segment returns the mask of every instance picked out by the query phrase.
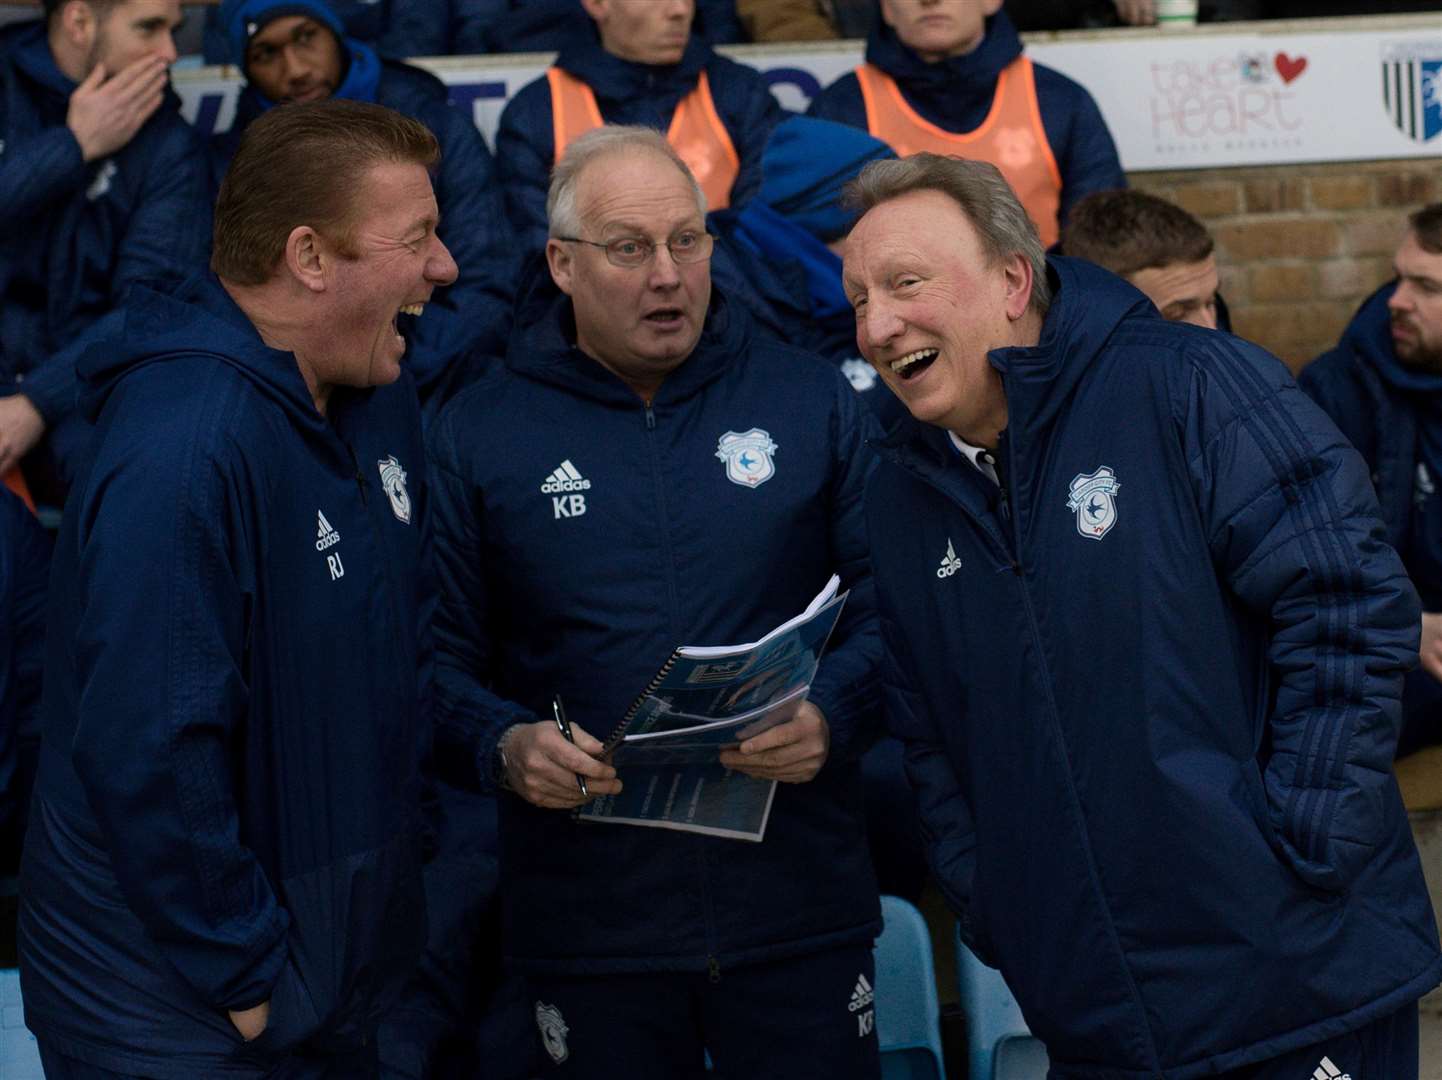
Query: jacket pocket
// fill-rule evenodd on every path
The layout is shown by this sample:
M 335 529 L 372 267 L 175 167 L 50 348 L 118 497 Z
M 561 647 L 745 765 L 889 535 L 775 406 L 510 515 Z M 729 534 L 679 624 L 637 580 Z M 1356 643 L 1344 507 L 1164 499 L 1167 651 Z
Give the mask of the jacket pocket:
M 256 1038 L 245 1044 L 248 1053 L 265 1058 L 282 1055 L 294 1049 L 317 1032 L 321 1022 L 308 991 L 293 961 L 288 957 L 271 994 L 267 1026 Z

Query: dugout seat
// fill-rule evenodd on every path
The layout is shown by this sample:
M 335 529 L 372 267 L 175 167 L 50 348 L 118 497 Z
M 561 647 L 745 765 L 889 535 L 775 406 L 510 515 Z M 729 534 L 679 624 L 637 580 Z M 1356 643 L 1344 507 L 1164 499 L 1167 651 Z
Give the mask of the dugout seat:
M 931 942 L 926 921 L 914 905 L 893 895 L 881 897 L 884 928 L 875 945 L 875 1019 L 880 1049 L 883 1080 L 943 1080 L 945 1075 L 940 1032 L 940 1012 Z
M 962 940 L 958 930 L 954 938 L 961 1005 L 966 1016 L 970 1080 L 1046 1080 L 1049 1060 L 1043 1044 L 1030 1033 L 1019 1007 L 1000 972 L 983 964 Z
M 34 1037 L 24 1025 L 18 968 L 0 969 L 0 1076 L 7 1080 L 44 1080 L 37 1044 Z

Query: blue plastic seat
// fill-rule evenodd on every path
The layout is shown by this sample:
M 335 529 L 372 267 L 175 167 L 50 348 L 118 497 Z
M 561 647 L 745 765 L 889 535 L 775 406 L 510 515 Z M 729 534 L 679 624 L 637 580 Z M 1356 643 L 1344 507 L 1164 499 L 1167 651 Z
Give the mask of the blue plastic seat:
M 24 1024 L 18 969 L 0 969 L 0 1076 L 7 1080 L 44 1080 L 36 1041 Z
M 875 945 L 875 1018 L 884 1080 L 943 1080 L 945 1074 L 940 1035 L 940 1009 L 935 980 L 934 961 L 928 927 L 915 906 L 895 896 L 881 897 L 884 928 Z
M 1049 1061 L 1044 1045 L 1031 1034 L 1018 1005 L 1000 972 L 983 964 L 962 940 L 958 931 L 955 940 L 960 1002 L 966 1016 L 971 1080 L 1046 1080 Z

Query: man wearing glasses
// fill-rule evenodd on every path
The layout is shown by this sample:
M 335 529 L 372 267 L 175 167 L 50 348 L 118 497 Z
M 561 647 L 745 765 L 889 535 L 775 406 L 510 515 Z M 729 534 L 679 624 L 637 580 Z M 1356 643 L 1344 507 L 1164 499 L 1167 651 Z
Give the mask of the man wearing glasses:
M 873 421 L 845 378 L 824 360 L 754 336 L 747 316 L 711 288 L 704 196 L 686 167 L 658 131 L 604 126 L 575 139 L 552 175 L 546 266 L 524 292 L 509 353 L 444 410 L 431 436 L 442 603 L 436 620 L 439 694 L 457 702 L 483 697 L 467 731 L 438 731 L 437 759 L 499 789 L 505 952 L 528 980 L 538 1028 L 557 1077 L 703 1076 L 705 1050 L 722 1076 L 878 1077 L 870 946 L 879 926 L 876 888 L 865 841 L 857 759 L 869 742 L 879 644 L 860 509 Z M 597 758 L 604 739 L 677 644 L 749 642 L 802 609 L 834 572 L 852 592 L 809 697 L 793 718 L 721 755 L 728 767 L 779 782 L 763 842 L 754 843 L 662 829 L 577 823 L 571 809 L 621 788 L 615 770 Z M 565 700 L 575 745 L 563 738 L 549 712 L 554 694 Z

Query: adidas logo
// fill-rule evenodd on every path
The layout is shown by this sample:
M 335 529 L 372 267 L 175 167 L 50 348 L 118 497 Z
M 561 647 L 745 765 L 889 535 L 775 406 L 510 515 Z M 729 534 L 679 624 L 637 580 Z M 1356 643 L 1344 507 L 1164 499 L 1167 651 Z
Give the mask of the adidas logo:
M 948 538 L 947 551 L 941 560 L 941 564 L 936 573 L 937 577 L 943 579 L 950 577 L 959 571 L 962 565 L 961 561 L 955 553 L 952 541 Z
M 1328 1057 L 1324 1056 L 1313 1074 L 1313 1080 L 1351 1080 L 1350 1074 L 1342 1073 Z
M 583 478 L 568 458 L 542 483 L 541 492 L 547 494 L 554 494 L 588 490 L 592 487 L 590 481 Z
M 860 974 L 852 992 L 848 1009 L 853 1013 L 871 1006 L 874 1000 L 874 991 L 864 974 Z
M 317 515 L 317 537 L 315 545 L 317 551 L 324 551 L 340 542 L 341 536 L 328 521 L 323 513 L 318 510 Z

